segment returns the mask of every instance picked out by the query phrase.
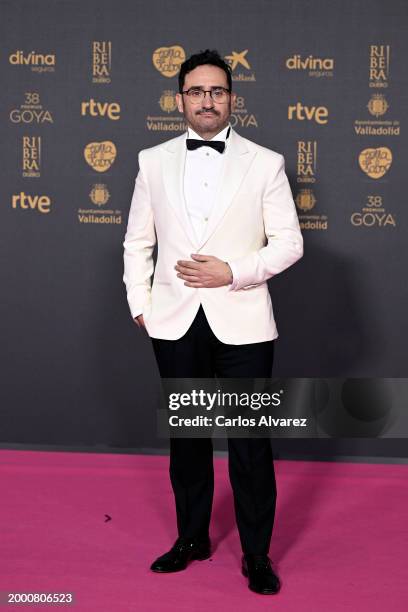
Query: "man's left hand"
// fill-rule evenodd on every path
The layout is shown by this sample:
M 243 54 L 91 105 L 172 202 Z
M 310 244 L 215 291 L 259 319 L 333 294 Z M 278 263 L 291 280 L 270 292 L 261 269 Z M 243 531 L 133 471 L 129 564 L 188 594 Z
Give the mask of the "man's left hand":
M 177 276 L 183 280 L 185 285 L 194 288 L 207 288 L 224 286 L 232 283 L 233 277 L 230 266 L 225 262 L 214 256 L 199 254 L 191 254 L 192 261 L 182 260 L 178 260 L 175 269 L 178 273 Z

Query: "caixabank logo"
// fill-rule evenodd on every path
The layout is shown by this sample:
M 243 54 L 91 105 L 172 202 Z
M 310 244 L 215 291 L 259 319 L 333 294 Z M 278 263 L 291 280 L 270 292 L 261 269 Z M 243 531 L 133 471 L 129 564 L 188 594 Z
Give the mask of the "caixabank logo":
M 334 58 L 330 57 L 322 57 L 310 55 L 306 56 L 298 53 L 296 53 L 285 59 L 285 68 L 290 71 L 306 73 L 310 77 L 318 78 L 333 77 L 334 73 Z
M 13 52 L 9 55 L 9 63 L 14 66 L 25 67 L 31 69 L 32 72 L 43 73 L 50 73 L 55 72 L 56 62 L 56 57 L 55 53 L 39 53 L 34 50 L 28 52 L 20 49 Z
M 186 57 L 184 49 L 179 45 L 176 44 L 171 46 L 165 46 L 155 49 L 152 55 L 152 62 L 157 71 L 164 77 L 171 78 L 177 75 L 180 69 L 181 64 L 185 61 Z
M 234 50 L 224 56 L 225 61 L 230 65 L 232 74 L 232 81 L 236 82 L 255 82 L 256 80 L 255 72 L 253 71 L 250 63 L 248 57 L 248 49 L 244 49 L 246 50 L 238 51 Z
M 9 114 L 9 119 L 12 124 L 33 124 L 37 125 L 50 124 L 54 123 L 53 115 L 51 111 L 42 104 L 40 100 L 40 96 L 38 92 L 24 92 L 24 102 L 12 109 Z
M 107 84 L 111 83 L 112 55 L 112 42 L 107 40 L 105 41 L 92 41 L 92 58 L 91 62 L 92 66 L 92 83 L 97 84 Z

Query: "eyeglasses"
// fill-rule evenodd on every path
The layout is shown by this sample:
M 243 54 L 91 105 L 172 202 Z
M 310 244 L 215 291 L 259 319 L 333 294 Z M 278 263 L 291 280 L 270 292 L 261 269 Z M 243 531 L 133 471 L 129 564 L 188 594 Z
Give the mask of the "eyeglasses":
M 223 104 L 228 102 L 230 93 L 230 90 L 222 87 L 216 87 L 209 90 L 205 90 L 198 88 L 193 87 L 188 90 L 180 92 L 183 94 L 186 94 L 192 104 L 198 104 L 202 102 L 205 98 L 206 93 L 209 93 L 213 101 L 217 103 Z

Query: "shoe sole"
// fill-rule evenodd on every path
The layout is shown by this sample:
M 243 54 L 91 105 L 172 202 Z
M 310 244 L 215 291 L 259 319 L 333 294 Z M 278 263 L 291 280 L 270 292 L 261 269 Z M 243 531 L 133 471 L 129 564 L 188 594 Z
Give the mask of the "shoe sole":
M 189 563 L 194 560 L 198 560 L 200 561 L 208 559 L 211 557 L 211 552 L 207 552 L 199 555 L 195 555 L 191 557 L 190 561 L 188 562 L 186 566 L 178 569 L 164 570 L 154 569 L 150 568 L 152 572 L 159 573 L 175 573 L 187 569 Z
M 251 591 L 259 594 L 263 594 L 267 595 L 272 594 L 277 594 L 280 590 L 280 585 L 277 591 L 268 590 L 260 591 L 254 589 L 250 586 L 248 584 L 248 587 Z M 248 578 L 248 571 L 244 568 L 242 568 L 242 574 L 246 577 Z

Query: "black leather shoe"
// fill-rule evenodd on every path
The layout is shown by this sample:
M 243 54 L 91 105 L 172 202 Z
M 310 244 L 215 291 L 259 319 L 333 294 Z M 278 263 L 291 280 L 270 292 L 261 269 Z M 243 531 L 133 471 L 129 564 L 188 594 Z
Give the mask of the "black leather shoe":
M 177 572 L 185 569 L 191 560 L 203 560 L 208 559 L 211 555 L 211 543 L 209 538 L 205 540 L 198 540 L 179 537 L 171 549 L 163 555 L 157 558 L 149 568 L 153 571 L 162 573 Z
M 280 588 L 280 581 L 277 575 L 273 571 L 271 567 L 271 561 L 267 555 L 261 555 L 245 554 L 242 558 L 242 571 L 243 575 L 249 578 L 249 582 L 248 586 L 252 591 L 263 594 L 274 594 L 278 592 Z

